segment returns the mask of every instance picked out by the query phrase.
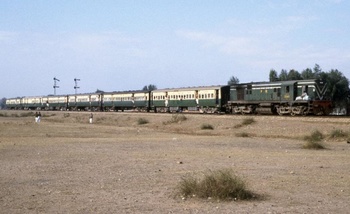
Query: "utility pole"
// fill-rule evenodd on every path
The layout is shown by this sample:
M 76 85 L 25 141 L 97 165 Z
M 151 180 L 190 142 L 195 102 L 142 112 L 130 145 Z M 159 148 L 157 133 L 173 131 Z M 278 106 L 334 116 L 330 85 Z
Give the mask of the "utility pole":
M 60 88 L 59 87 L 57 84 L 57 80 L 59 83 L 60 80 L 55 77 L 53 78 L 54 82 L 54 87 L 53 85 L 54 91 L 54 95 L 56 95 L 56 88 Z

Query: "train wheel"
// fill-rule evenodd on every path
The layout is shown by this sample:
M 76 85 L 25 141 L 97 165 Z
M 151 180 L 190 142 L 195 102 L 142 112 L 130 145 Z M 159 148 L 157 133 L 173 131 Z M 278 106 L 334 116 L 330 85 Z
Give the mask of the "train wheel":
M 283 115 L 280 108 L 277 108 L 277 111 L 278 115 L 283 116 Z

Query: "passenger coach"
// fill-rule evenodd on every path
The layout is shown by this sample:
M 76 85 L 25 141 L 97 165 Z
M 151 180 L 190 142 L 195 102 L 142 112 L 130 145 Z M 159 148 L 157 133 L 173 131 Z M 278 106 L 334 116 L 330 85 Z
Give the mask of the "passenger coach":
M 209 86 L 207 87 L 191 87 L 183 88 L 163 89 L 153 90 L 151 93 L 151 105 L 155 112 L 190 112 L 213 113 L 218 113 L 226 111 L 225 106 L 229 98 L 229 86 Z
M 114 92 L 104 93 L 102 98 L 103 102 L 103 107 L 105 111 L 119 111 L 130 110 L 145 111 L 149 111 L 150 109 L 150 92 L 148 91 L 128 91 L 124 92 Z

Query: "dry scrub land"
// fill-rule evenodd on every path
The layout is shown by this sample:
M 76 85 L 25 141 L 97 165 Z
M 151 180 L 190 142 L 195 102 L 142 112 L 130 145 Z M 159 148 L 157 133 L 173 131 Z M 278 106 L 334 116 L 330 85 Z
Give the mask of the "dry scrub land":
M 94 113 L 94 124 L 88 124 L 90 112 L 42 112 L 43 118 L 41 124 L 35 124 L 33 116 L 25 117 L 26 112 L 0 111 L 0 213 L 350 213 L 350 144 L 346 143 L 349 137 L 337 138 L 326 137 L 334 130 L 342 130 L 345 134 L 350 132 L 350 118 L 295 117 L 263 116 L 254 117 L 254 122 L 247 125 L 240 125 L 248 116 L 218 115 L 185 115 L 186 120 L 174 120 L 173 114 L 115 113 Z M 249 201 L 219 201 L 212 199 L 183 198 L 176 194 L 177 186 L 183 177 L 192 173 L 200 174 L 208 170 L 231 169 L 247 183 L 248 189 L 262 197 Z M 303 137 L 316 129 L 326 136 L 323 143 L 327 149 L 321 150 L 301 149 L 304 142 Z M 201 129 L 203 124 L 210 125 L 214 129 Z

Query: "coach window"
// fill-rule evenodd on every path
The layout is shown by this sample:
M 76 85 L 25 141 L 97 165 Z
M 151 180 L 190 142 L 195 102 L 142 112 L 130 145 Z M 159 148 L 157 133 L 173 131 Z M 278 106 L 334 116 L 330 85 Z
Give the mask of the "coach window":
M 289 86 L 286 86 L 286 93 L 289 93 Z

